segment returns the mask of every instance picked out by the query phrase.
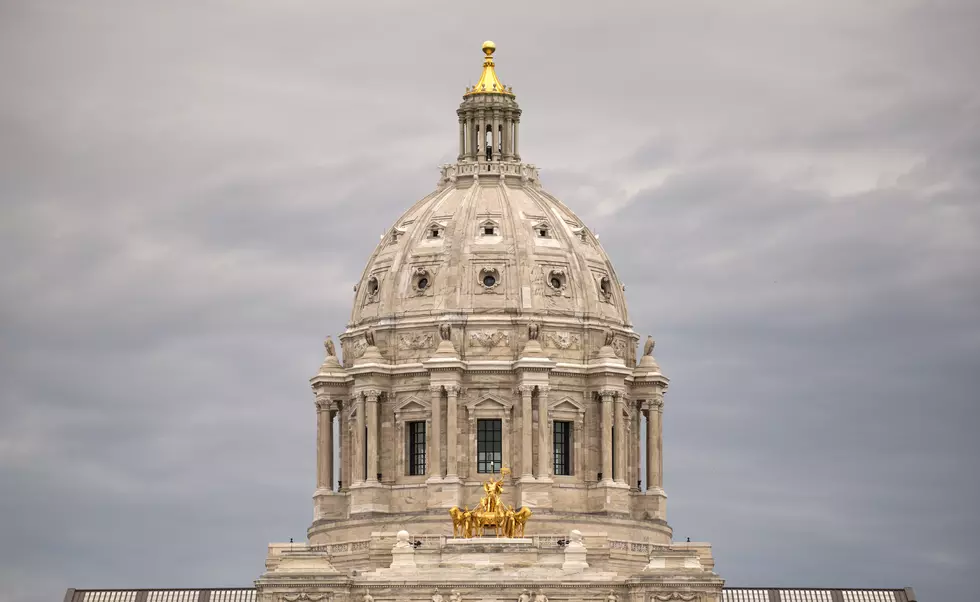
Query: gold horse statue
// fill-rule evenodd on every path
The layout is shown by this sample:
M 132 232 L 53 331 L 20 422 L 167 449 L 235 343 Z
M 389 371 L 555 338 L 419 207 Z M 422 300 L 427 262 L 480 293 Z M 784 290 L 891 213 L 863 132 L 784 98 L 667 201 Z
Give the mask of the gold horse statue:
M 491 478 L 482 485 L 486 495 L 482 497 L 478 506 L 471 510 L 466 506 L 462 509 L 455 506 L 449 510 L 453 523 L 453 538 L 485 537 L 487 528 L 493 528 L 496 537 L 523 537 L 525 525 L 532 512 L 526 506 L 516 511 L 512 505 L 505 507 L 500 498 L 503 492 L 503 480 L 511 471 L 507 468 L 503 468 L 498 479 Z

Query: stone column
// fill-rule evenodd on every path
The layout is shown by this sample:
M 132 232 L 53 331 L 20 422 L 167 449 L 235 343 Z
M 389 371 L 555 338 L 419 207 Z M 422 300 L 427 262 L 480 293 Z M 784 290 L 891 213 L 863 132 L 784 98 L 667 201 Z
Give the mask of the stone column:
M 354 462 L 353 479 L 354 483 L 362 483 L 365 481 L 364 466 L 365 462 L 364 453 L 365 412 L 365 401 L 363 393 L 357 393 L 355 413 L 356 411 L 355 430 L 353 441 L 356 449 L 352 455 Z
M 432 470 L 430 478 L 435 479 L 442 479 L 441 436 L 441 401 L 442 387 L 438 385 L 430 387 L 431 401 L 432 428 L 430 449 Z
M 647 470 L 646 472 L 647 488 L 648 493 L 654 491 L 660 486 L 660 454 L 658 450 L 660 446 L 659 437 L 660 422 L 659 417 L 660 415 L 657 406 L 651 401 L 647 401 L 646 407 L 647 423 L 647 453 L 646 464 Z
M 466 157 L 469 161 L 474 159 L 474 148 L 476 143 L 475 136 L 475 119 L 472 112 L 467 115 L 467 146 Z
M 601 467 L 602 481 L 607 483 L 612 482 L 613 471 L 612 452 L 613 420 L 613 402 L 616 392 L 611 390 L 600 390 L 601 406 Z
M 500 161 L 500 117 L 499 113 L 495 111 L 493 116 L 492 123 L 493 130 L 492 135 L 492 156 L 494 161 Z
M 514 121 L 514 132 L 513 151 L 515 161 L 520 161 L 519 146 L 519 126 L 520 122 L 519 118 Z
M 459 153 L 456 161 L 462 161 L 465 155 L 465 150 L 466 146 L 465 141 L 465 120 L 462 114 L 459 117 Z
M 553 450 L 553 441 L 549 440 L 550 424 L 548 409 L 548 397 L 549 387 L 539 387 L 538 388 L 539 393 L 538 406 L 539 411 L 538 432 L 538 471 L 537 478 L 545 480 L 550 478 L 553 453 L 548 453 Z
M 614 405 L 615 443 L 616 447 L 615 458 L 615 465 L 613 474 L 615 482 L 625 483 L 626 449 L 626 441 L 628 440 L 623 413 L 623 396 L 621 393 L 616 395 Z
M 533 385 L 520 385 L 518 389 L 521 395 L 522 401 L 521 416 L 522 414 L 522 444 L 521 479 L 533 479 L 532 466 L 532 397 Z
M 457 438 L 458 428 L 457 405 L 458 396 L 460 389 L 458 386 L 451 385 L 446 386 L 447 396 L 447 467 L 446 474 L 447 478 L 457 478 Z
M 378 428 L 378 399 L 380 395 L 380 391 L 374 390 L 365 390 L 366 404 L 367 436 L 367 469 L 366 481 L 370 483 L 378 483 L 377 475 L 379 470 L 378 452 L 379 450 L 378 441 L 379 437 Z
M 587 475 L 589 467 L 586 461 L 584 452 L 586 443 L 584 439 L 584 415 L 579 413 L 574 422 L 574 431 L 572 437 L 572 444 L 573 450 L 572 454 L 571 475 Z
M 319 399 L 316 401 L 317 417 L 317 490 L 333 490 L 333 435 L 332 412 L 332 402 L 328 399 Z
M 485 161 L 485 137 L 486 122 L 484 114 L 482 110 L 479 110 L 477 118 L 478 123 L 477 140 L 477 161 Z

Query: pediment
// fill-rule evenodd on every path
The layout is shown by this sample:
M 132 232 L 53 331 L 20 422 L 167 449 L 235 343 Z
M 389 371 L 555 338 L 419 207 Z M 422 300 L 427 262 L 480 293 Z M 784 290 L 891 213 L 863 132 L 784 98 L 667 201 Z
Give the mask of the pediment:
M 578 401 L 570 397 L 564 397 L 549 405 L 549 411 L 556 412 L 564 412 L 585 413 L 585 407 Z
M 487 395 L 479 398 L 466 404 L 467 409 L 471 411 L 480 410 L 501 410 L 505 411 L 510 410 L 513 406 L 513 402 L 510 402 L 491 395 Z
M 429 402 L 416 396 L 411 396 L 398 402 L 395 408 L 395 413 L 423 412 L 427 412 L 430 410 L 431 406 Z

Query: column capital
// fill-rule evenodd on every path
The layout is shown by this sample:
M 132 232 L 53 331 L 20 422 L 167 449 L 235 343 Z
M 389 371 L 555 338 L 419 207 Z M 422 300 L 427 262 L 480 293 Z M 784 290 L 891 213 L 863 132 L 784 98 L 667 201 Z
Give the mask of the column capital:
M 368 388 L 359 391 L 359 394 L 363 396 L 365 399 L 369 399 L 373 398 L 375 401 L 381 396 L 382 392 L 380 389 Z
M 452 384 L 454 385 L 444 385 L 446 392 L 449 397 L 457 397 L 461 391 L 461 386 Z
M 543 395 L 547 395 L 548 394 L 550 390 L 550 386 L 546 385 L 536 385 L 538 390 L 539 394 Z
M 318 412 L 329 411 L 333 411 L 337 409 L 337 406 L 334 401 L 326 397 L 322 397 L 318 397 L 315 401 L 315 406 Z
M 430 393 L 437 394 L 441 394 L 443 389 L 443 385 L 430 385 L 429 388 Z
M 522 395 L 531 395 L 533 392 L 536 385 L 526 384 L 522 384 L 517 386 L 517 391 Z
M 622 396 L 622 392 L 616 389 L 601 389 L 597 391 L 597 392 L 604 401 L 608 398 L 614 398 Z

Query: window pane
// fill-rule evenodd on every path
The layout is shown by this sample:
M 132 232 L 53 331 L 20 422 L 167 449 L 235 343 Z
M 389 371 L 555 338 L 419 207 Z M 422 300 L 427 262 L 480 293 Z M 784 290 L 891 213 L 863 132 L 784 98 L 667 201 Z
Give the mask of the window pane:
M 477 455 L 478 473 L 498 473 L 502 465 L 502 421 L 498 419 L 477 420 Z
M 572 423 L 565 421 L 556 421 L 553 423 L 554 455 L 554 474 L 559 475 L 571 475 L 571 431 Z
M 426 471 L 426 423 L 423 421 L 417 421 L 408 423 L 409 429 L 409 475 L 424 475 Z

